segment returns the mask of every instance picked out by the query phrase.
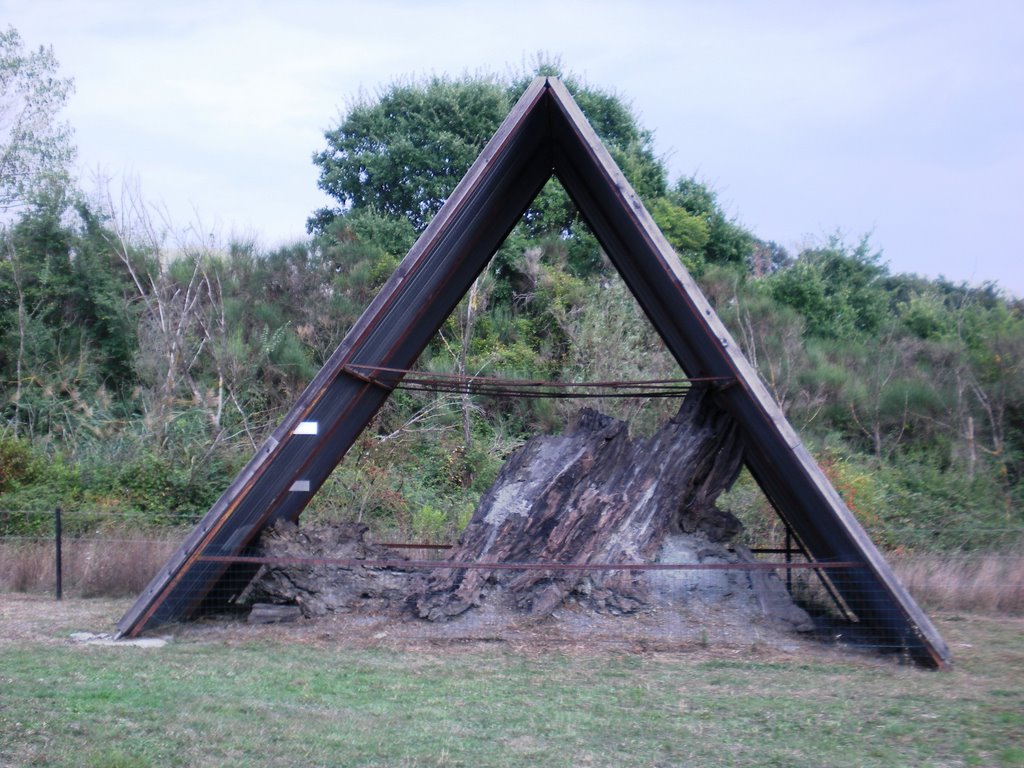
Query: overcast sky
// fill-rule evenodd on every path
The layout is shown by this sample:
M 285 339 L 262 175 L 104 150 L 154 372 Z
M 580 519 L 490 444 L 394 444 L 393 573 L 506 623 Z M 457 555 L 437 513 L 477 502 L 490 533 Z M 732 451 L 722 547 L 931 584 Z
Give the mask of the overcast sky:
M 761 238 L 774 240 L 794 251 L 840 229 L 852 242 L 868 232 L 892 269 L 977 283 L 991 280 L 1024 297 L 1024 2 L 963 2 L 657 2 L 521 0 L 499 3 L 440 0 L 413 2 L 285 2 L 0 0 L 0 25 L 14 25 L 29 46 L 52 45 L 64 73 L 75 78 L 77 90 L 65 115 L 74 128 L 84 188 L 94 175 L 137 178 L 146 199 L 164 204 L 178 228 L 198 223 L 222 240 L 234 235 L 255 236 L 268 247 L 303 235 L 306 216 L 325 203 L 310 155 L 324 146 L 323 136 L 359 93 L 372 95 L 398 77 L 520 70 L 539 52 L 560 56 L 564 67 L 630 100 L 674 176 L 696 174 L 715 188 L 729 211 Z

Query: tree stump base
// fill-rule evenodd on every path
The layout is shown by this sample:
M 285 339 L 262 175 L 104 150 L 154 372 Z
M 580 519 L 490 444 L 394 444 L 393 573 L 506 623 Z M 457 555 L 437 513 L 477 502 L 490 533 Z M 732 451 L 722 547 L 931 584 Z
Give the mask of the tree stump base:
M 626 424 L 590 409 L 583 409 L 565 434 L 536 436 L 514 452 L 482 499 L 448 560 L 478 563 L 553 563 L 576 566 L 655 561 L 667 534 L 683 533 L 712 542 L 726 542 L 742 529 L 737 519 L 714 506 L 718 495 L 732 485 L 742 464 L 742 443 L 733 420 L 713 404 L 708 388 L 696 388 L 686 396 L 677 415 L 648 438 L 630 438 Z M 548 614 L 571 594 L 600 612 L 630 613 L 650 603 L 647 582 L 640 571 L 541 570 L 447 570 L 431 576 L 414 599 L 418 615 L 433 621 L 459 615 L 497 591 L 505 593 L 517 609 L 536 616 Z
M 749 551 L 726 546 L 742 527 L 734 515 L 715 506 L 717 497 L 732 485 L 742 464 L 743 448 L 735 422 L 715 405 L 709 389 L 694 388 L 684 400 L 677 415 L 649 437 L 630 438 L 626 423 L 584 408 L 565 434 L 535 436 L 512 454 L 479 503 L 466 529 L 444 563 L 474 563 L 474 568 L 442 568 L 426 574 L 409 569 L 304 565 L 266 567 L 253 592 L 261 600 L 298 603 L 306 615 L 369 610 L 379 612 L 411 611 L 426 621 L 447 621 L 481 605 L 535 617 L 548 616 L 567 600 L 602 614 L 631 614 L 663 603 L 728 603 L 751 615 L 765 615 L 788 628 L 810 629 L 810 618 L 793 604 L 778 576 L 765 571 L 688 569 L 684 570 L 586 569 L 590 565 L 668 562 L 689 564 L 753 562 Z M 300 529 L 280 525 L 263 536 L 264 554 L 279 558 L 291 556 L 395 561 L 400 555 L 362 540 L 367 527 L 352 525 Z M 480 563 L 517 568 L 479 568 Z M 544 568 L 551 563 L 569 568 Z
M 286 521 L 281 521 L 261 534 L 260 555 L 282 562 L 263 566 L 251 585 L 249 599 L 258 602 L 299 605 L 305 617 L 315 617 L 333 613 L 376 612 L 392 612 L 404 609 L 418 572 L 397 568 L 376 568 L 357 565 L 341 566 L 327 562 L 288 563 L 288 559 L 368 561 L 399 561 L 406 559 L 387 548 L 364 541 L 368 526 L 356 523 L 316 525 L 301 527 Z

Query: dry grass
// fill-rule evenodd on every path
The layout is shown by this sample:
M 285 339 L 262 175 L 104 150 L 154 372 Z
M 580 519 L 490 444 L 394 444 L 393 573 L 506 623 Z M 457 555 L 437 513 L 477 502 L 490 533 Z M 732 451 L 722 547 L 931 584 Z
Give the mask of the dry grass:
M 142 591 L 156 572 L 167 560 L 181 540 L 181 533 L 148 533 L 142 534 L 123 534 L 101 538 L 84 538 L 66 539 L 63 543 L 63 588 L 65 593 L 82 597 L 133 596 Z M 50 540 L 27 538 L 0 539 L 0 591 L 31 592 L 48 592 L 54 590 L 55 580 L 54 542 Z
M 1024 614 L 1024 553 L 1008 554 L 986 554 L 963 556 L 940 555 L 892 556 L 890 561 L 898 577 L 922 606 L 929 609 L 995 614 Z

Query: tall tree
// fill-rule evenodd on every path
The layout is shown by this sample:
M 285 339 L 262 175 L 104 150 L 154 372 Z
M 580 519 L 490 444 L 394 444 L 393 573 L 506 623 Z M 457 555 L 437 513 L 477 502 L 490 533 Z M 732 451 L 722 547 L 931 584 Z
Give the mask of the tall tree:
M 348 211 L 375 210 L 383 214 L 406 219 L 420 232 L 440 207 L 510 109 L 505 89 L 491 78 L 465 78 L 458 80 L 436 77 L 424 83 L 395 83 L 375 101 L 367 100 L 355 105 L 337 127 L 326 132 L 327 148 L 313 156 L 320 171 L 319 187 L 338 201 L 340 208 L 319 210 L 309 221 L 310 230 L 321 231 L 336 217 Z
M 130 301 L 130 281 L 117 257 L 108 246 L 109 231 L 99 216 L 83 203 L 72 207 L 39 205 L 27 210 L 2 234 L 3 258 L 0 262 L 0 381 L 11 383 L 9 422 L 17 433 L 22 422 L 33 432 L 39 424 L 45 433 L 49 413 L 58 400 L 67 399 L 81 414 L 86 395 L 101 387 L 112 392 L 129 391 L 134 384 L 133 363 L 137 347 L 134 306 Z M 69 424 L 64 406 L 59 404 L 60 419 Z
M 71 142 L 71 130 L 67 123 L 59 120 L 58 116 L 73 91 L 73 80 L 59 76 L 59 66 L 51 48 L 42 48 L 26 53 L 19 33 L 12 26 L 5 32 L 0 32 L 0 214 L 25 205 L 47 188 L 56 185 L 59 189 L 65 185 L 75 150 Z
M 454 188 L 532 79 L 524 76 L 506 83 L 493 76 L 468 76 L 457 80 L 438 76 L 422 82 L 401 82 L 391 85 L 375 100 L 364 100 L 352 107 L 337 127 L 326 132 L 327 147 L 312 158 L 320 171 L 319 187 L 340 203 L 336 208 L 317 210 L 307 223 L 311 232 L 323 232 L 337 216 L 370 209 L 386 216 L 406 218 L 418 232 L 423 230 Z M 653 153 L 653 135 L 642 127 L 623 98 L 586 85 L 569 75 L 564 82 L 642 197 L 656 197 L 666 192 L 665 168 Z M 549 185 L 525 217 L 525 227 L 531 236 L 552 233 L 570 236 L 576 217 L 575 209 L 557 185 Z M 541 63 L 535 72 L 544 75 L 561 75 L 558 65 Z
M 872 250 L 868 237 L 864 237 L 855 247 L 848 247 L 838 235 L 831 237 L 826 247 L 804 250 L 790 268 L 776 272 L 767 278 L 774 299 L 793 308 L 804 317 L 809 334 L 820 337 L 842 339 L 861 333 L 874 334 L 882 327 L 890 308 L 885 282 L 888 272 L 880 253 Z
M 707 184 L 694 177 L 684 177 L 679 179 L 667 195 L 667 203 L 701 222 L 706 232 L 706 238 L 701 248 L 703 262 L 710 264 L 731 265 L 747 270 L 754 251 L 755 241 L 754 236 L 726 214 L 719 201 L 717 193 Z

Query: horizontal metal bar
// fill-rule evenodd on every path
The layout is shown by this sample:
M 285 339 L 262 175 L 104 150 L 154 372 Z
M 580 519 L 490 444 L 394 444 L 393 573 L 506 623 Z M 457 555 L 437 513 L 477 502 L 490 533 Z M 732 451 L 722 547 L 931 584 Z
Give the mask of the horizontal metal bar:
M 647 386 L 704 383 L 725 383 L 735 380 L 729 377 L 714 376 L 704 377 L 681 377 L 669 379 L 634 380 L 616 380 L 592 382 L 572 382 L 508 379 L 480 376 L 465 376 L 440 372 L 428 372 L 411 369 L 404 369 L 349 363 L 344 366 L 345 372 L 358 371 L 365 377 L 375 377 L 381 373 L 404 377 L 414 376 L 427 377 L 432 379 L 462 382 L 476 382 L 529 387 L 614 387 Z
M 454 548 L 453 544 L 441 544 L 406 542 L 401 543 L 387 542 L 373 542 L 374 545 L 394 549 L 422 549 L 445 550 Z M 802 549 L 794 548 L 749 548 L 748 551 L 752 554 L 794 554 L 803 555 Z
M 245 563 L 269 565 L 330 565 L 348 568 L 354 567 L 412 569 L 467 570 L 540 570 L 544 571 L 693 570 L 764 570 L 787 569 L 805 570 L 810 569 L 848 569 L 863 567 L 863 563 L 847 562 L 777 563 L 773 562 L 721 563 L 600 563 L 594 564 L 572 563 L 508 563 L 462 562 L 427 560 L 384 560 L 329 558 L 230 556 L 205 555 L 200 557 L 199 561 L 222 563 Z
M 508 379 L 429 372 L 367 365 L 347 364 L 343 370 L 351 376 L 389 391 L 398 389 L 498 397 L 574 399 L 589 398 L 682 397 L 695 385 L 730 383 L 730 379 L 719 377 L 685 378 L 627 381 L 574 382 Z
M 481 397 L 493 397 L 527 399 L 580 399 L 603 398 L 607 399 L 646 398 L 683 398 L 687 391 L 674 389 L 654 390 L 616 390 L 575 392 L 563 390 L 526 390 L 481 388 L 473 387 L 437 386 L 430 384 L 404 383 L 396 385 L 394 389 L 398 390 L 460 394 L 470 394 Z

